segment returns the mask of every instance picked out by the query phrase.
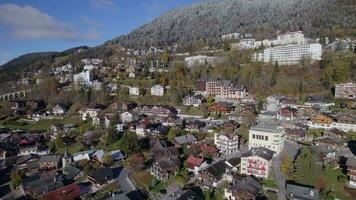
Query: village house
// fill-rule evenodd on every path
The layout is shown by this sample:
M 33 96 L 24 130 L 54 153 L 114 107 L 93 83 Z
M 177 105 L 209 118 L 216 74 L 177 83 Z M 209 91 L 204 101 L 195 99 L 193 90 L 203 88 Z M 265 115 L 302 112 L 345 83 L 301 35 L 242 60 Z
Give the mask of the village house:
M 286 135 L 286 139 L 288 139 L 296 142 L 300 142 L 304 141 L 306 142 L 310 142 L 314 139 L 313 138 L 312 136 L 308 136 L 306 130 L 302 129 L 291 129 L 287 128 L 285 129 Z
M 356 98 L 356 83 L 348 83 L 344 84 L 335 84 L 335 98 L 342 99 L 351 99 L 355 100 Z
M 39 160 L 38 163 L 39 161 L 40 168 L 45 170 L 56 169 L 60 168 L 61 160 L 61 155 L 57 155 L 54 154 L 50 155 L 42 155 Z
M 278 155 L 283 148 L 286 135 L 284 129 L 277 124 L 273 123 L 260 122 L 260 123 L 254 125 L 250 127 L 249 132 L 249 141 L 248 145 L 249 149 L 253 148 L 254 147 L 264 147 L 273 151 Z
M 287 200 L 297 200 L 301 199 L 314 200 L 318 200 L 320 199 L 320 195 L 318 191 L 316 189 L 309 187 L 291 184 L 289 183 L 287 183 L 286 188 L 286 196 Z
M 151 139 L 150 144 L 151 148 L 151 152 L 153 156 L 154 163 L 151 168 L 150 172 L 157 180 L 164 181 L 168 180 L 171 177 L 175 175 L 181 163 L 179 157 L 179 153 L 177 148 L 175 147 L 168 147 L 168 145 L 164 142 L 157 139 Z
M 283 108 L 279 110 L 278 109 L 277 115 L 277 119 L 282 120 L 295 120 L 297 117 L 297 111 L 298 113 L 297 109 L 289 107 L 285 107 Z
M 200 154 L 204 157 L 218 157 L 219 153 L 219 149 L 216 148 L 212 146 L 210 146 L 206 144 L 202 144 L 200 147 Z
M 202 121 L 198 120 L 193 120 L 195 121 L 189 121 L 186 123 L 185 130 L 189 132 L 198 132 L 207 125 L 206 124 L 206 123 Z
M 174 138 L 172 142 L 176 147 L 180 148 L 184 146 L 185 145 L 191 144 L 197 141 L 197 138 L 192 134 L 189 134 L 180 136 Z
M 55 115 L 63 115 L 68 111 L 68 107 L 64 104 L 63 103 L 59 103 L 55 105 L 52 109 L 52 113 Z
M 92 171 L 88 173 L 88 177 L 89 181 L 96 185 L 99 188 L 112 181 L 114 178 L 113 170 L 110 168 L 99 168 L 98 170 Z
M 220 153 L 227 155 L 229 155 L 237 153 L 239 150 L 239 137 L 237 134 L 231 133 L 219 132 L 221 133 L 215 133 L 214 136 L 214 143 L 216 146 L 220 151 Z
M 72 184 L 65 186 L 49 192 L 41 197 L 41 200 L 59 200 L 78 199 L 81 195 L 81 190 L 80 186 L 75 183 L 72 183 Z
M 198 95 L 192 96 L 190 95 L 183 98 L 183 105 L 188 106 L 198 107 L 202 105 L 202 103 L 203 97 L 201 96 L 196 96 Z
M 204 159 L 192 156 L 189 156 L 186 161 L 188 167 L 188 171 L 193 171 L 191 172 L 197 173 L 203 168 L 207 166 L 207 164 L 204 160 Z
M 260 192 L 258 191 L 260 191 L 262 187 L 260 183 L 252 176 L 248 176 L 239 181 L 229 188 L 225 188 L 224 192 L 224 196 L 226 199 L 233 200 L 254 200 L 258 199 Z
M 127 112 L 124 112 L 120 115 L 121 119 L 122 122 L 125 123 L 129 123 L 133 121 L 138 120 L 138 117 L 135 113 L 126 111 Z
M 215 103 L 211 105 L 207 108 L 207 110 L 209 113 L 220 114 L 229 114 L 234 111 L 235 107 L 232 103 L 222 102 L 218 102 L 220 103 Z
M 137 87 L 130 87 L 129 90 L 129 95 L 132 96 L 139 96 L 140 94 L 139 88 Z
M 348 179 L 348 186 L 352 188 L 356 188 L 356 158 L 349 158 L 346 163 Z
M 209 166 L 205 169 L 200 171 L 199 174 L 198 182 L 205 188 L 215 187 L 215 188 L 222 184 L 224 181 L 229 180 L 231 175 L 230 171 L 231 167 L 230 166 L 226 164 L 224 160 L 221 160 Z
M 335 117 L 337 118 L 327 115 L 323 114 L 319 114 L 311 118 L 307 123 L 308 127 L 312 129 L 333 129 L 335 128 L 346 132 L 351 131 L 356 131 L 356 115 L 352 115 L 341 117 Z
M 142 106 L 137 106 L 133 111 L 140 114 L 150 115 L 161 116 L 166 116 L 175 115 L 177 114 L 177 110 L 175 108 L 168 106 L 156 106 L 144 105 L 140 105 Z
M 270 168 L 272 163 L 272 159 L 274 152 L 266 148 L 262 147 L 258 147 L 256 148 L 252 148 L 246 153 L 241 156 L 241 162 L 240 173 L 242 174 L 253 175 L 260 178 L 264 178 L 264 179 L 268 178 Z
M 155 85 L 151 87 L 150 91 L 152 96 L 163 96 L 164 94 L 164 87 L 161 85 Z
M 86 120 L 95 118 L 105 107 L 104 105 L 96 104 L 94 105 L 90 105 L 87 107 L 80 110 L 79 113 L 81 117 L 81 119 L 85 121 Z
M 312 96 L 307 96 L 305 99 L 305 103 L 304 103 L 306 106 L 317 107 L 321 109 L 321 110 L 325 110 L 330 106 L 336 105 L 334 103 L 329 100 L 325 97 L 324 96 L 310 95 Z
M 94 150 L 89 150 L 87 151 L 77 152 L 72 155 L 73 161 L 76 162 L 80 161 L 81 160 L 86 160 L 90 161 L 92 158 L 95 152 Z

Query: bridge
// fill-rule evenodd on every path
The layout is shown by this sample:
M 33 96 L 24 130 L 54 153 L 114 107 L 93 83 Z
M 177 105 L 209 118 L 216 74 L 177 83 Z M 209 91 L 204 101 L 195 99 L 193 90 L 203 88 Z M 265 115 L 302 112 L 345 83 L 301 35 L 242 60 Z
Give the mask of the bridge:
M 14 92 L 4 94 L 0 95 L 0 101 L 9 101 L 19 99 L 23 97 L 25 97 L 32 91 L 28 89 L 29 90 L 22 90 Z

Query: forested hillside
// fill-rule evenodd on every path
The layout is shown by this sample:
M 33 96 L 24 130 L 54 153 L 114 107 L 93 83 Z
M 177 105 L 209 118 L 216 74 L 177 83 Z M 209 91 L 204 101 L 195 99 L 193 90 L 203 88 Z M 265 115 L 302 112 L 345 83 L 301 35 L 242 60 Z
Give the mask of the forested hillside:
M 161 46 L 179 43 L 183 43 L 204 38 L 218 38 L 221 34 L 225 34 L 234 32 L 251 33 L 258 37 L 261 36 L 273 36 L 277 30 L 283 31 L 303 30 L 308 37 L 318 36 L 332 32 L 332 34 L 337 34 L 335 30 L 336 26 L 350 32 L 355 33 L 356 21 L 356 1 L 352 0 L 247 0 L 218 0 L 214 1 L 204 1 L 200 3 L 185 7 L 173 10 L 149 23 L 133 31 L 127 35 L 119 37 L 112 41 L 131 47 L 156 45 Z

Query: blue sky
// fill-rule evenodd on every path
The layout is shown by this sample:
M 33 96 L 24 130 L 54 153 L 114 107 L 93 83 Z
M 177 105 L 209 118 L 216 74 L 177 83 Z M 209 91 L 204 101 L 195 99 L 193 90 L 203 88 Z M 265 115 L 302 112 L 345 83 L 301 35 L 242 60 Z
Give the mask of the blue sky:
M 150 21 L 156 17 L 174 8 L 194 3 L 200 0 L 0 0 L 0 65 L 14 58 L 26 53 L 45 51 L 61 51 L 73 47 L 82 45 L 95 46 L 115 37 L 127 33 L 136 28 Z

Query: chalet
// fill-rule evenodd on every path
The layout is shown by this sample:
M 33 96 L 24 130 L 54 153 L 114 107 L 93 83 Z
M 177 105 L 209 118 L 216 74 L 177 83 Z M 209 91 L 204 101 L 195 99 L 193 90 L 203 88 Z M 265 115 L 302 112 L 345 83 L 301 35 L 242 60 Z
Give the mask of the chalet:
M 172 142 L 175 146 L 179 148 L 185 145 L 190 144 L 191 144 L 197 141 L 197 138 L 192 134 L 189 134 L 180 136 L 174 138 Z
M 15 112 L 21 112 L 25 110 L 26 108 L 26 102 L 24 101 L 17 100 L 13 100 L 9 102 L 10 104 L 10 108 Z
M 39 198 L 43 195 L 51 191 L 53 191 L 64 186 L 63 180 L 64 179 L 59 176 L 58 176 L 56 171 L 49 171 L 47 172 L 33 175 L 29 177 L 25 177 L 22 181 L 20 187 L 21 190 L 23 194 L 29 195 L 34 198 L 38 199 Z
M 313 137 L 307 135 L 307 134 L 306 130 L 302 129 L 292 129 L 286 128 L 285 130 L 286 134 L 286 138 L 290 140 L 298 142 L 305 141 L 309 142 L 313 140 Z
M 173 115 L 169 115 L 169 116 L 164 117 L 160 120 L 162 124 L 163 125 L 169 127 L 177 126 L 182 124 L 182 120 L 177 116 Z
M 335 84 L 335 98 L 344 99 L 356 99 L 356 83 L 347 83 L 343 84 Z
M 68 110 L 68 106 L 66 106 L 66 105 L 62 103 L 59 103 L 55 105 L 52 109 L 52 113 L 55 115 L 64 115 Z
M 253 176 L 247 176 L 241 180 L 237 181 L 237 183 L 224 191 L 224 196 L 226 199 L 235 200 L 254 200 L 258 199 L 262 186 L 261 185 Z
M 203 161 L 205 160 L 204 159 L 195 157 L 193 156 L 189 156 L 186 161 L 188 167 L 188 171 L 192 171 L 196 173 L 206 166 L 207 166 L 207 163 Z
M 334 103 L 329 101 L 325 96 L 310 95 L 312 96 L 307 96 L 305 99 L 305 105 L 308 106 L 317 107 L 323 110 L 325 110 L 327 107 L 335 105 L 334 104 Z
M 129 90 L 129 95 L 132 96 L 139 96 L 140 94 L 139 88 L 137 87 L 130 87 Z
M 347 137 L 347 133 L 341 130 L 334 128 L 332 129 L 328 129 L 324 131 L 323 136 L 328 136 L 335 137 L 341 139 L 346 139 Z
M 26 105 L 30 111 L 35 112 L 45 108 L 46 107 L 46 103 L 42 100 L 28 100 L 26 104 Z
M 204 170 L 200 171 L 199 174 L 198 182 L 204 187 L 217 187 L 224 181 L 225 177 L 229 172 L 230 168 L 225 162 L 223 159 L 222 161 L 220 161 L 211 165 Z
M 297 110 L 294 108 L 288 107 L 284 107 L 286 108 L 281 108 L 283 109 L 278 110 L 277 115 L 277 119 L 282 120 L 295 120 L 297 116 Z
M 324 136 L 316 138 L 313 140 L 314 144 L 318 146 L 319 145 L 323 145 L 327 146 L 328 149 L 332 149 L 336 150 L 343 146 L 344 142 L 343 140 L 333 136 Z
M 94 104 L 96 105 L 90 105 L 85 108 L 84 108 L 79 111 L 79 113 L 81 116 L 82 120 L 86 120 L 95 118 L 99 113 L 100 112 L 104 109 L 106 108 L 106 106 L 98 104 Z
M 81 195 L 81 189 L 78 184 L 73 183 L 72 184 L 59 188 L 53 191 L 49 192 L 41 197 L 41 200 L 71 200 L 78 199 Z
M 188 106 L 198 107 L 202 105 L 203 98 L 202 95 L 198 95 L 200 96 L 194 95 L 196 96 L 188 96 L 184 97 L 183 101 L 183 105 Z
M 114 179 L 114 174 L 112 169 L 110 168 L 99 168 L 98 170 L 92 171 L 88 173 L 88 177 L 89 181 L 96 185 L 96 186 L 100 187 L 110 182 Z
M 66 181 L 71 181 L 75 180 L 79 175 L 80 177 L 81 170 L 77 168 L 70 164 L 68 165 L 64 167 L 63 166 L 62 172 L 64 176 L 63 176 Z
M 122 122 L 125 123 L 129 123 L 133 121 L 138 120 L 138 117 L 136 113 L 127 111 L 125 112 L 124 112 L 120 115 L 121 119 Z
M 177 114 L 177 110 L 175 108 L 168 106 L 158 106 L 140 105 L 142 106 L 137 106 L 134 110 L 134 112 L 141 114 L 149 115 L 164 116 L 175 115 Z
M 207 125 L 206 124 L 206 123 L 199 120 L 193 120 L 195 121 L 190 121 L 186 123 L 185 130 L 189 132 L 198 132 Z
M 217 157 L 219 154 L 219 149 L 215 148 L 215 147 L 207 145 L 208 144 L 204 144 L 200 146 L 200 151 L 202 156 L 207 157 Z
M 164 87 L 161 85 L 155 85 L 151 87 L 150 92 L 151 90 L 151 95 L 154 96 L 163 96 L 164 94 Z
M 356 158 L 349 158 L 346 163 L 348 179 L 349 180 L 348 182 L 348 186 L 352 188 L 356 188 Z
M 164 142 L 157 139 L 151 139 L 150 143 L 152 158 L 153 156 L 154 163 L 152 167 L 151 168 L 151 174 L 157 179 L 161 181 L 164 181 L 168 179 L 175 174 L 179 167 L 181 163 L 179 157 L 179 153 L 177 148 L 175 147 L 170 147 Z
M 42 169 L 48 170 L 51 169 L 56 169 L 60 168 L 61 159 L 61 155 L 57 155 L 54 154 L 50 155 L 45 155 L 41 156 L 38 162 L 39 162 L 41 170 Z
M 222 102 L 218 102 L 220 103 L 215 103 L 209 106 L 207 109 L 209 113 L 224 114 L 228 114 L 234 111 L 235 107 L 232 103 Z
M 128 101 L 124 102 L 121 102 L 121 110 L 125 111 L 129 111 L 132 110 L 137 107 L 137 103 L 136 103 L 132 101 Z

